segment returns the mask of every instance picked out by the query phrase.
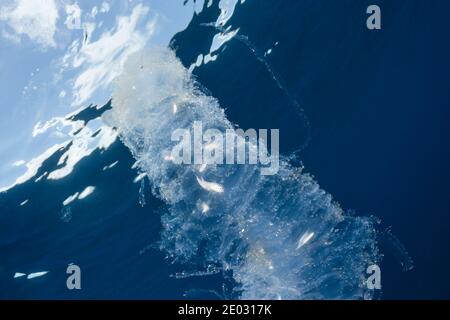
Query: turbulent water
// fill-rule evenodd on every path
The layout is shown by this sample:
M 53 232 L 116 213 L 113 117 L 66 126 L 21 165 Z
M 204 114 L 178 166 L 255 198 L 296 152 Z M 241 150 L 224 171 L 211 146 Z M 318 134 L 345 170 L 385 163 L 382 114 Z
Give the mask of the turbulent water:
M 204 129 L 212 128 L 224 130 L 236 127 L 227 118 L 223 108 L 214 97 L 203 92 L 191 75 L 170 49 L 154 48 L 137 53 L 128 60 L 122 74 L 117 78 L 112 99 L 112 108 L 103 115 L 103 121 L 117 129 L 120 139 L 129 149 L 136 161 L 135 165 L 149 180 L 154 194 L 168 205 L 162 214 L 162 230 L 159 246 L 171 261 L 182 263 L 186 270 L 222 270 L 231 276 L 236 283 L 232 296 L 247 299 L 349 299 L 368 298 L 372 295 L 366 287 L 366 268 L 380 259 L 376 245 L 374 223 L 371 218 L 348 216 L 326 191 L 322 190 L 316 181 L 301 168 L 295 167 L 282 157 L 278 174 L 263 176 L 259 165 L 210 165 L 206 166 L 176 164 L 167 156 L 176 144 L 170 138 L 176 128 L 192 128 L 194 121 L 201 121 Z
M 352 0 L 345 3 L 329 1 L 220 0 L 173 1 L 136 0 L 128 2 L 78 1 L 71 10 L 79 6 L 81 29 L 68 29 L 66 8 L 59 6 L 54 39 L 58 46 L 34 51 L 34 39 L 11 27 L 17 12 L 13 3 L 30 4 L 26 1 L 11 1 L 11 7 L 0 6 L 0 36 L 3 41 L 3 110 L 0 150 L 0 298 L 99 299 L 377 299 L 449 297 L 448 272 L 448 185 L 450 154 L 443 146 L 448 133 L 448 48 L 443 1 L 386 1 L 381 3 L 383 30 L 367 30 L 367 2 Z M 268 165 L 255 164 L 201 165 L 177 164 L 171 152 L 183 144 L 170 138 L 176 129 L 188 129 L 192 137 L 196 122 L 204 129 L 279 129 L 279 167 L 275 175 L 263 175 Z M 68 290 L 66 285 L 68 265 L 80 266 L 82 290 Z M 380 270 L 382 290 L 368 290 L 369 270 Z M 37 10 L 22 10 L 31 16 L 47 17 Z M 261 147 L 247 140 L 249 150 Z

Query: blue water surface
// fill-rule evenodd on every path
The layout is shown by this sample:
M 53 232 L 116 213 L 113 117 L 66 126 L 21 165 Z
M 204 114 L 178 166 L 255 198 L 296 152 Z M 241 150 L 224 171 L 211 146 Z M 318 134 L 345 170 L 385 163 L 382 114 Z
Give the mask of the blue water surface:
M 379 245 L 384 257 L 382 264 L 382 299 L 450 299 L 450 275 L 447 271 L 450 260 L 450 153 L 449 148 L 450 120 L 450 30 L 446 21 L 450 3 L 443 0 L 375 1 L 382 9 L 382 30 L 371 31 L 366 28 L 366 9 L 373 1 L 360 0 L 320 1 L 248 1 L 238 5 L 228 24 L 239 28 L 239 35 L 247 37 L 248 43 L 236 37 L 222 47 L 217 60 L 194 69 L 193 73 L 201 85 L 225 107 L 227 118 L 245 128 L 281 128 L 281 153 L 288 155 L 297 152 L 296 164 L 302 163 L 318 182 L 345 209 L 353 209 L 356 215 L 373 215 L 381 219 L 380 231 L 390 226 L 414 262 L 414 269 L 404 272 L 395 244 Z M 234 284 L 226 275 L 214 274 L 204 276 L 176 277 L 186 266 L 171 263 L 157 247 L 161 229 L 160 214 L 166 204 L 151 195 L 148 180 L 144 182 L 145 205 L 142 207 L 142 184 L 132 182 L 138 172 L 131 168 L 134 160 L 125 146 L 118 140 L 104 152 L 97 151 L 80 161 L 70 175 L 60 180 L 34 180 L 45 172 L 54 170 L 64 150 L 59 151 L 46 161 L 34 178 L 0 195 L 0 298 L 55 299 L 149 299 L 228 298 Z M 216 3 L 195 16 L 188 27 L 172 39 L 171 46 L 185 66 L 189 67 L 201 52 L 206 52 L 217 29 L 204 25 L 218 18 L 219 10 Z M 66 290 L 66 269 L 69 262 L 82 266 L 82 290 Z M 84 200 L 70 203 L 70 214 L 61 204 L 73 190 L 82 190 L 87 185 L 97 186 L 95 192 Z M 51 272 L 37 279 L 13 278 L 15 272 L 28 273 L 45 270 Z M 97 116 L 95 108 L 88 108 L 79 118 L 88 120 Z M 109 170 L 102 168 L 118 160 L 118 164 Z M 18 205 L 26 199 L 30 200 L 25 206 Z

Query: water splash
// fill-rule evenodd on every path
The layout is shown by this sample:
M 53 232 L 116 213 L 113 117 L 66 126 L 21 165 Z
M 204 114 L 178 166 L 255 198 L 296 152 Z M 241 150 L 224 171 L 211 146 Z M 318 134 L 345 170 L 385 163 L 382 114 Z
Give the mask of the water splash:
M 204 94 L 172 51 L 162 48 L 154 48 L 137 53 L 128 60 L 121 76 L 117 78 L 112 101 L 112 109 L 104 114 L 104 121 L 117 129 L 121 140 L 129 149 L 136 160 L 136 167 L 147 174 L 154 194 L 164 201 L 168 208 L 161 216 L 162 230 L 159 246 L 171 261 L 184 263 L 194 270 L 202 270 L 213 264 L 230 275 L 237 284 L 232 296 L 247 299 L 359 299 L 372 296 L 364 284 L 365 270 L 368 265 L 378 263 L 380 258 L 376 245 L 374 223 L 371 218 L 347 216 L 329 194 L 322 190 L 309 174 L 281 159 L 279 174 L 271 176 L 262 176 L 258 165 L 217 165 L 199 169 L 197 165 L 175 165 L 167 156 L 175 145 L 171 138 L 172 131 L 178 128 L 192 128 L 194 121 L 201 121 L 205 130 L 211 128 L 226 130 L 235 126 L 227 120 L 224 110 L 212 96 Z M 214 192 L 198 184 L 198 178 L 224 187 L 222 192 Z M 206 213 L 201 203 L 209 204 Z M 177 112 L 173 112 L 175 103 Z

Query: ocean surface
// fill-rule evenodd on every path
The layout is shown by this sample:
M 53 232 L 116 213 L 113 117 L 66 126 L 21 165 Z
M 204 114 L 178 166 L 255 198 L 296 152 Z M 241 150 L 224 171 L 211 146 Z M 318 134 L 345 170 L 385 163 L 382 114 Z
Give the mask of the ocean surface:
M 365 10 L 373 1 L 360 0 L 320 1 L 292 1 L 248 0 L 232 2 L 224 11 L 223 1 L 206 1 L 184 30 L 174 35 L 168 48 L 149 48 L 131 58 L 117 82 L 110 101 L 85 107 L 65 117 L 64 124 L 72 128 L 70 141 L 57 146 L 33 162 L 28 175 L 0 194 L 0 299 L 187 299 L 276 298 L 299 299 L 450 299 L 450 250 L 450 152 L 449 147 L 450 125 L 450 29 L 446 20 L 450 3 L 443 0 L 376 1 L 382 9 L 382 30 L 367 30 Z M 199 119 L 211 127 L 280 128 L 281 174 L 264 180 L 252 167 L 236 166 L 212 169 L 204 179 L 219 181 L 225 189 L 222 199 L 203 190 L 195 180 L 196 168 L 174 169 L 159 158 L 172 129 Z M 361 282 L 368 264 L 380 264 L 382 290 L 367 290 Z M 68 290 L 66 268 L 72 263 L 81 267 L 82 290 Z M 199 198 L 208 203 L 212 213 L 207 218 L 197 214 Z M 168 112 L 174 102 L 189 111 L 179 115 Z

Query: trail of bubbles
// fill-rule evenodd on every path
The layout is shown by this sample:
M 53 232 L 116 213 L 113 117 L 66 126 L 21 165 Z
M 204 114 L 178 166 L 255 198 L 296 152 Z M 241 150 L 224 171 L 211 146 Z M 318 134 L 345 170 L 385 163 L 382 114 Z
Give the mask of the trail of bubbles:
M 311 140 L 311 125 L 308 117 L 306 114 L 305 110 L 301 107 L 299 102 L 291 95 L 281 76 L 277 74 L 267 58 L 264 55 L 249 39 L 247 36 L 239 34 L 238 30 L 235 35 L 230 39 L 236 39 L 247 47 L 261 64 L 263 64 L 266 70 L 279 88 L 291 104 L 302 119 L 304 123 L 306 131 L 306 138 L 304 142 L 299 146 L 295 153 L 298 153 L 302 151 L 307 148 Z M 227 31 L 224 27 L 218 26 L 214 23 L 203 23 L 199 26 L 209 27 L 213 28 L 222 33 L 226 33 Z
M 238 285 L 232 295 L 245 299 L 358 299 L 372 296 L 364 284 L 366 265 L 378 263 L 380 259 L 376 245 L 373 221 L 366 217 L 345 216 L 338 204 L 310 176 L 281 159 L 278 175 L 262 176 L 260 165 L 176 165 L 167 156 L 177 143 L 171 140 L 172 131 L 179 128 L 193 129 L 194 121 L 201 121 L 204 129 L 214 128 L 223 132 L 234 127 L 227 119 L 216 99 L 201 92 L 188 71 L 169 49 L 156 48 L 138 53 L 129 59 L 121 76 L 117 78 L 112 101 L 112 109 L 104 114 L 104 121 L 117 128 L 121 140 L 130 150 L 136 160 L 136 167 L 147 175 L 152 187 L 152 192 L 167 204 L 167 210 L 161 215 L 162 231 L 159 246 L 171 261 L 183 263 L 192 270 L 201 270 L 213 265 L 232 277 Z M 254 147 L 249 140 L 248 148 Z
M 145 194 L 145 178 L 143 178 L 140 183 L 139 194 L 139 203 L 141 207 L 144 207 L 146 205 Z
M 394 256 L 402 267 L 403 271 L 411 271 L 414 267 L 414 263 L 407 250 L 398 238 L 393 233 L 390 227 L 379 233 L 381 238 L 380 240 L 381 244 L 385 246 Z

